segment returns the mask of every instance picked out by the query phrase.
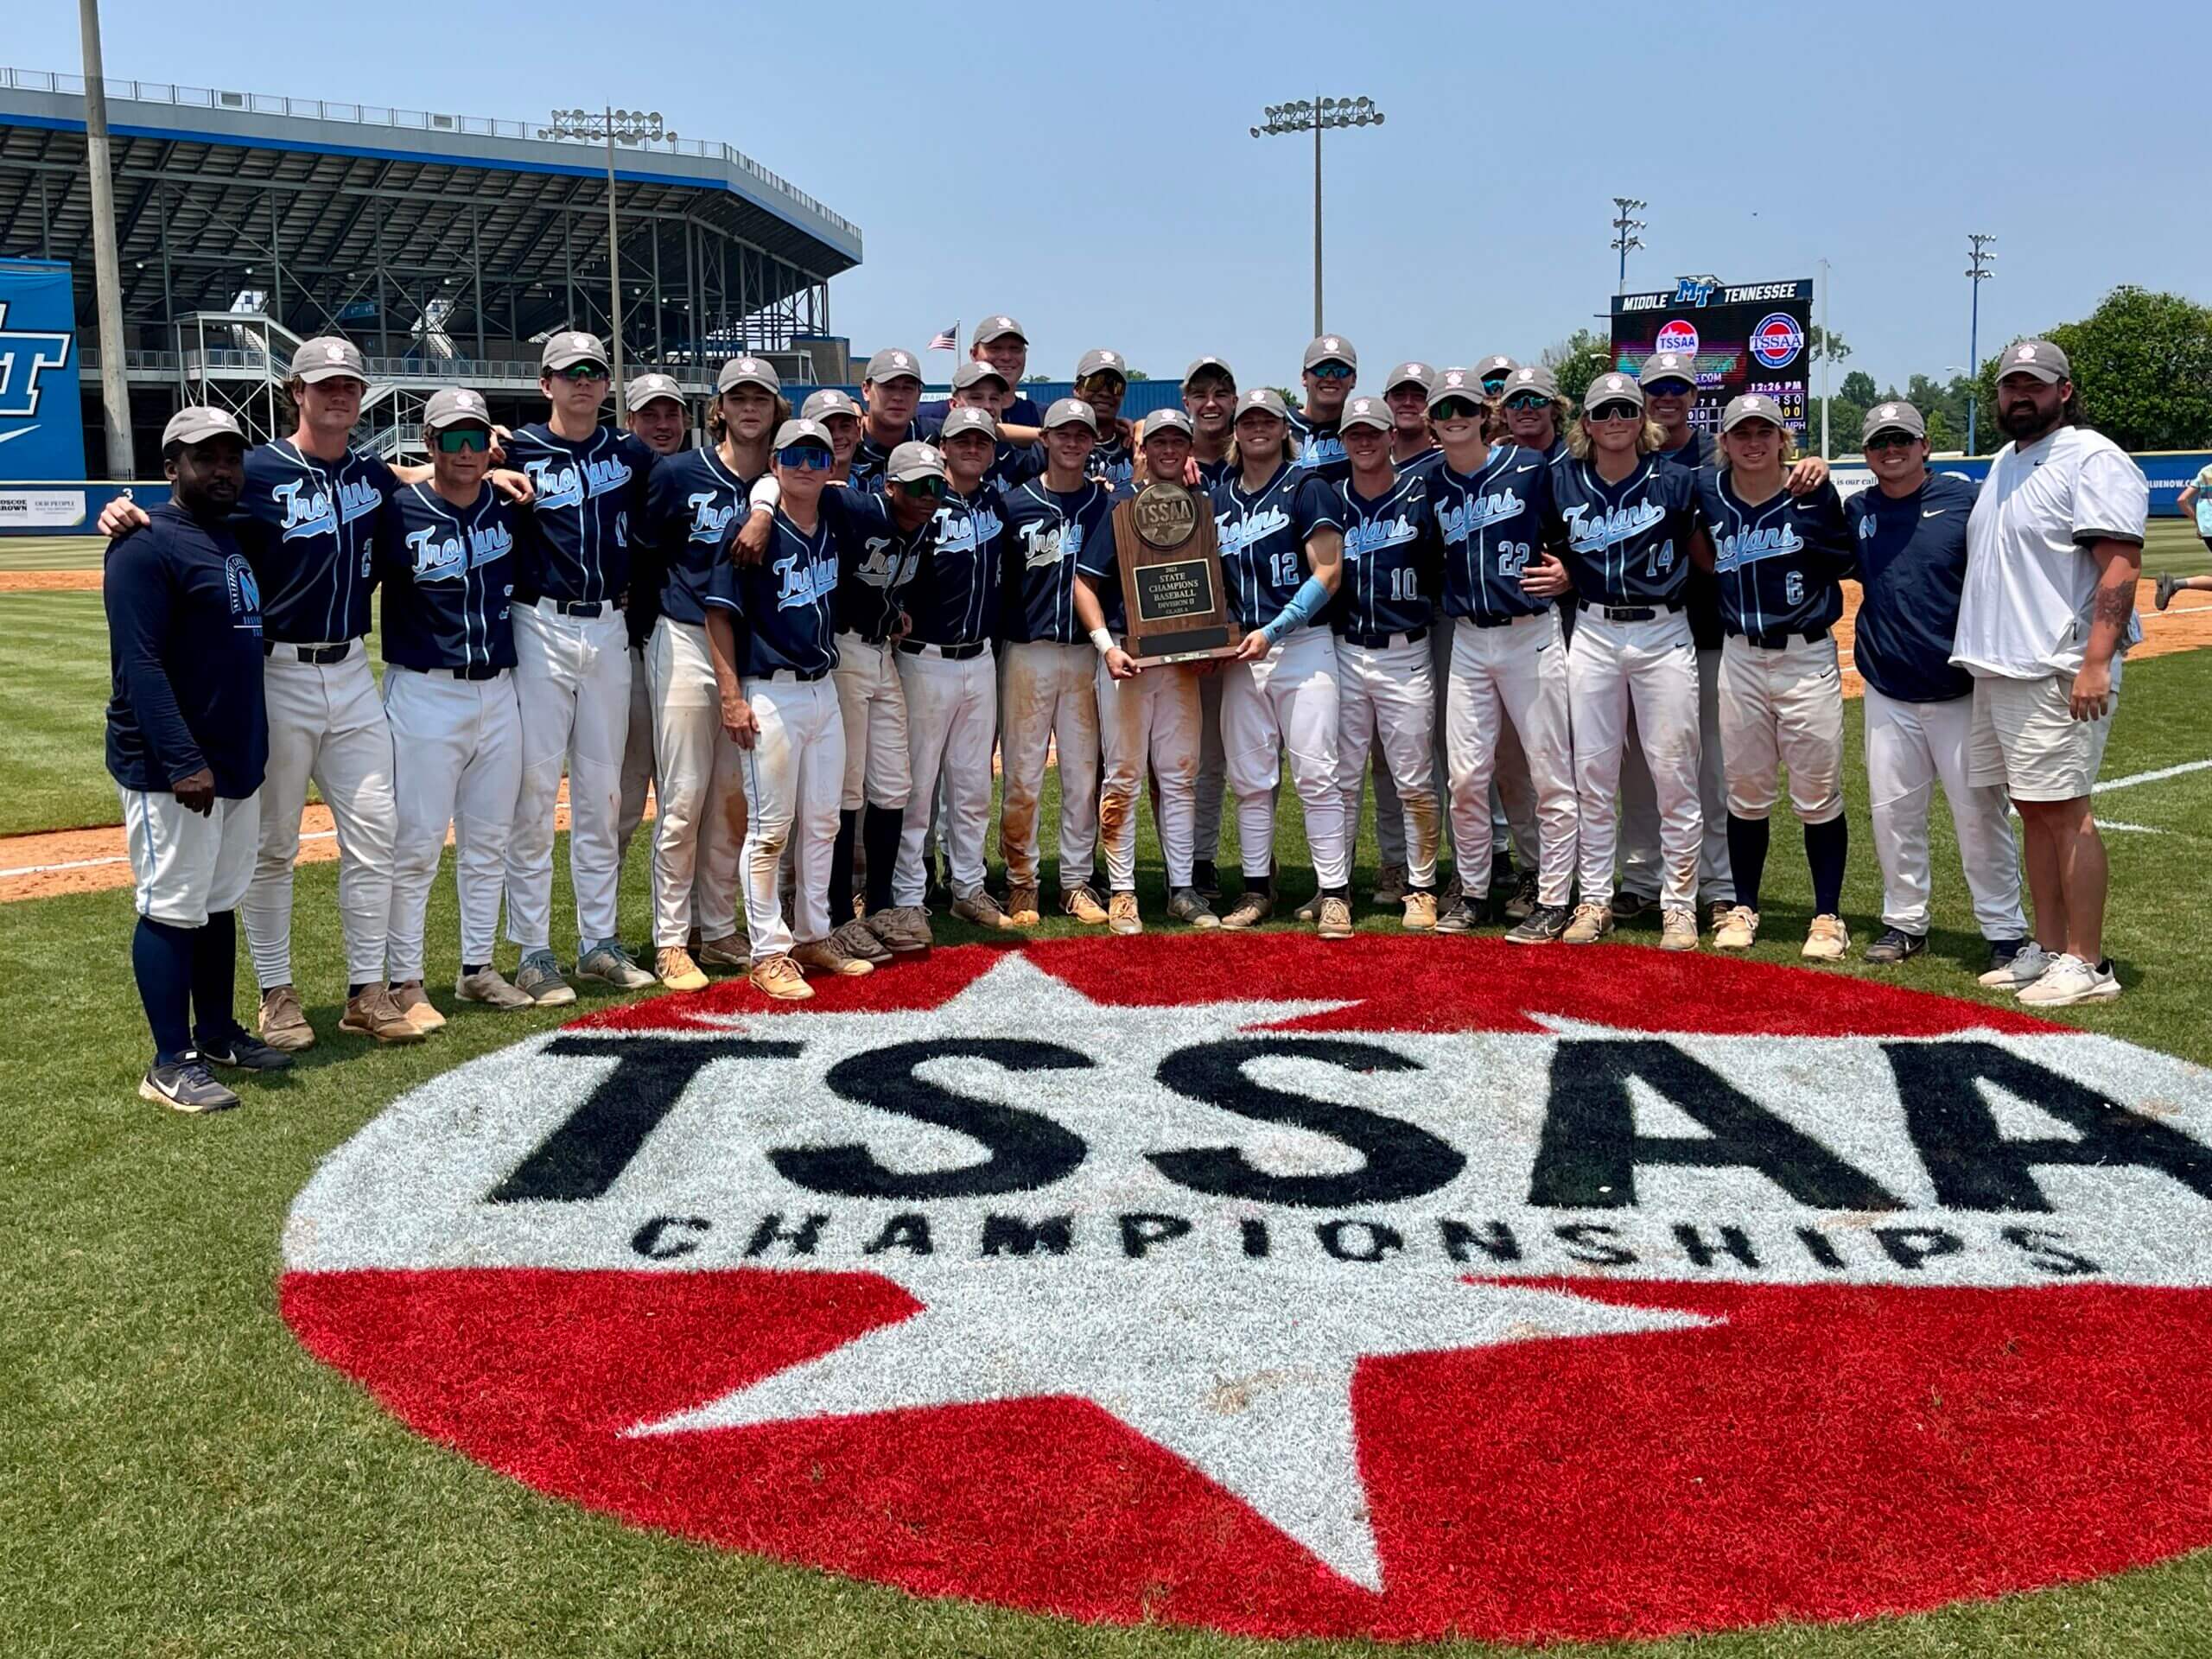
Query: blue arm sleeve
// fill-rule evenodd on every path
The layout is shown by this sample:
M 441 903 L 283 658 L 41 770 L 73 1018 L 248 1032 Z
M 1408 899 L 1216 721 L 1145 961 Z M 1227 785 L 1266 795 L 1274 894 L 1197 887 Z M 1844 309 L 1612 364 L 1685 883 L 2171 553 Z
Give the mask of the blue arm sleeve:
M 1318 576 L 1309 575 L 1281 612 L 1262 629 L 1272 645 L 1289 632 L 1311 622 L 1325 607 L 1331 596 L 1330 591 Z

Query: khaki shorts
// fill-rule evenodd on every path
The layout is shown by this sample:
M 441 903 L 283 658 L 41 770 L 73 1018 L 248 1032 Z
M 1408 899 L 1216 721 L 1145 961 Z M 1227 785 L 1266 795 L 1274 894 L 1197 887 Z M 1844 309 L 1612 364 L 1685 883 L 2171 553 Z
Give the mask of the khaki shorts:
M 2120 692 L 2120 664 L 2114 661 L 2113 694 L 2104 716 L 2094 721 L 2076 721 L 2070 712 L 2072 675 L 2053 675 L 2031 680 L 1992 677 L 1976 677 L 1973 696 L 1973 725 L 1968 744 L 1968 783 L 1973 786 L 2002 786 L 2012 799 L 2031 802 L 2064 801 L 2088 797 L 2099 773 Z

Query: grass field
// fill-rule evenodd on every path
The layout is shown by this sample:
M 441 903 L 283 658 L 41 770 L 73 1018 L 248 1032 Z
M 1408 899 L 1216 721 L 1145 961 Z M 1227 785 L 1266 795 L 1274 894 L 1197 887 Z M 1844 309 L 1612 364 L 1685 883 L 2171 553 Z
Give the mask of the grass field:
M 341 986 L 332 864 L 300 871 L 295 958 L 321 1042 L 291 1074 L 245 1088 L 245 1109 L 200 1122 L 156 1111 L 132 1095 L 147 1045 L 129 973 L 130 896 L 124 890 L 13 905 L 0 984 L 13 1039 L 0 1085 L 8 1271 L 0 1286 L 0 1650 L 13 1659 L 87 1655 L 682 1655 L 1028 1659 L 1028 1656 L 1176 1656 L 1178 1659 L 1387 1653 L 1359 1644 L 1261 1643 L 1160 1629 L 1104 1630 L 935 1601 L 669 1541 L 541 1497 L 403 1430 L 354 1386 L 304 1356 L 274 1308 L 280 1224 L 317 1161 L 398 1095 L 444 1069 L 575 1013 L 500 1016 L 469 1009 L 417 1050 L 372 1052 L 334 1032 Z M 2212 1552 L 2108 1581 L 1907 1618 L 1589 1651 L 1839 1659 L 2031 1654 L 2113 1659 L 2203 1654 L 2212 1617 Z M 2212 1065 L 2212 939 L 2193 921 L 2212 909 L 2212 770 L 2132 788 L 2100 802 L 2105 815 L 2141 828 L 2108 836 L 2115 899 L 2107 939 L 2129 990 L 2117 1004 L 2058 1016 Z M 96 594 L 0 595 L 0 713 L 6 747 L 8 829 L 112 818 L 97 744 L 106 662 Z M 2108 779 L 2212 757 L 2212 652 L 2149 660 L 2132 669 L 2105 771 Z M 1939 930 L 1908 983 L 1971 998 L 1980 959 L 1946 823 L 1936 827 Z M 1795 835 L 1783 830 L 1771 861 L 1764 959 L 1793 962 L 1809 897 Z M 1853 853 L 1844 909 L 1855 936 L 1871 937 L 1878 901 L 1854 713 L 1847 722 Z M 434 983 L 449 976 L 456 944 L 449 874 L 435 888 L 429 938 Z M 645 859 L 632 856 L 622 902 L 632 936 L 646 915 Z M 1141 848 L 1148 915 L 1160 899 L 1157 849 Z M 556 859 L 556 936 L 570 924 L 563 852 Z M 941 943 L 981 937 L 941 918 Z M 1370 835 L 1358 861 L 1363 889 L 1374 864 Z M 1294 867 L 1302 849 L 1293 822 L 1283 850 Z

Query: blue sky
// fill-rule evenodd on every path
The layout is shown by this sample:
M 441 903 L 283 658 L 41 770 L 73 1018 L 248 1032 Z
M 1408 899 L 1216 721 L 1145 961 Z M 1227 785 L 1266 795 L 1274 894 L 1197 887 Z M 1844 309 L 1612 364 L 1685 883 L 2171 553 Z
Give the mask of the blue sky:
M 570 103 L 658 106 L 685 136 L 731 142 L 862 226 L 867 263 L 831 284 L 832 323 L 861 353 L 1004 308 L 1026 322 L 1034 369 L 1065 376 L 1084 348 L 1109 345 L 1157 377 L 1205 350 L 1226 356 L 1246 382 L 1293 382 L 1311 319 L 1311 148 L 1300 138 L 1250 139 L 1262 105 L 1317 94 L 1374 97 L 1388 122 L 1327 139 L 1327 327 L 1353 339 L 1370 374 L 1406 356 L 1462 362 L 1494 350 L 1529 355 L 1602 311 L 1615 283 L 1607 222 L 1615 194 L 1646 198 L 1647 248 L 1630 257 L 1631 289 L 1705 270 L 1738 283 L 1802 276 L 1832 261 L 1831 322 L 1878 382 L 1962 364 L 1967 353 L 1967 232 L 1997 232 L 1997 276 L 1984 287 L 1982 347 L 2082 315 L 2122 281 L 2212 298 L 2212 219 L 2199 207 L 2212 152 L 2188 60 L 2202 52 L 2201 20 L 2177 4 L 1830 7 L 1801 19 L 1773 7 L 1219 3 L 918 7 L 873 1 L 697 9 L 537 0 L 527 34 L 502 41 L 402 8 L 391 27 L 302 25 L 297 5 L 229 0 L 219 30 L 191 8 L 105 0 L 110 74 L 523 118 Z M 20 67 L 77 67 L 76 8 L 66 0 L 16 0 L 3 51 Z M 1799 139 L 1822 164 L 1793 167 L 1783 152 Z

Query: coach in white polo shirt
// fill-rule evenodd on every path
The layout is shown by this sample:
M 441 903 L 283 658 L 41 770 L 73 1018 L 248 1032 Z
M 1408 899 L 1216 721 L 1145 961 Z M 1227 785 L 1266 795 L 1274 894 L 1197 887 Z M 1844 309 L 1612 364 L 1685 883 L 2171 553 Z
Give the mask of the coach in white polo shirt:
M 2133 608 L 2149 502 L 2142 472 L 2111 441 L 2084 429 L 2065 353 L 2046 340 L 2025 340 L 2006 348 L 1999 365 L 1998 418 L 2012 441 L 1995 456 L 1970 517 L 1967 565 L 1951 660 L 1975 676 L 1968 783 L 2005 787 L 2021 815 L 2037 943 L 1983 980 L 2016 989 L 2023 1003 L 2051 1007 L 2118 996 L 2120 987 L 2101 949 L 2108 867 L 2089 804 L 2118 698 L 2122 652 L 2142 637 Z

